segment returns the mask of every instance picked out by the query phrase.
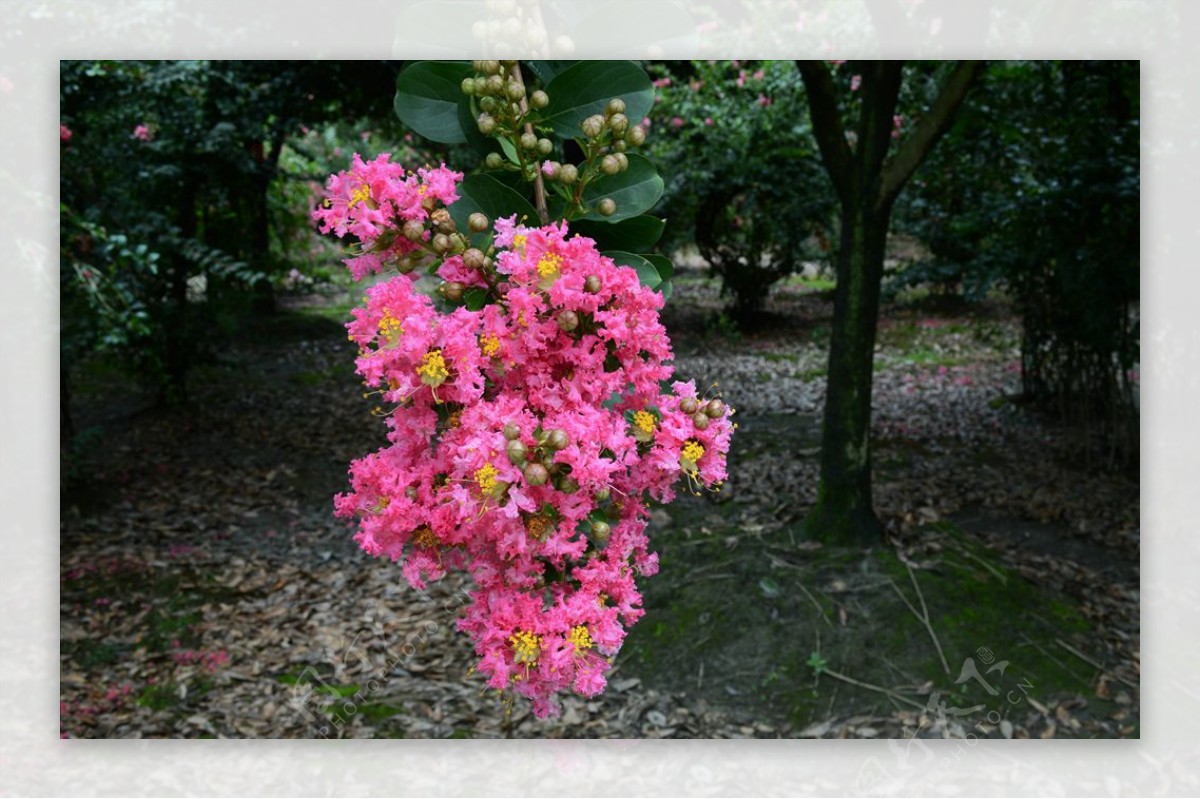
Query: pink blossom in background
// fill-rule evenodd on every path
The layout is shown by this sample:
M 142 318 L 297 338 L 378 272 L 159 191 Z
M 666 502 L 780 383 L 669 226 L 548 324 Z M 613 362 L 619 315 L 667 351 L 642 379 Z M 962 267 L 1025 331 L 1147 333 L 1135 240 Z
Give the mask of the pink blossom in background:
M 372 132 L 369 130 L 365 130 L 360 133 L 360 139 L 364 142 L 368 142 L 372 136 Z
M 765 95 L 760 93 L 756 101 L 758 105 L 765 108 L 772 104 L 772 100 Z
M 759 69 L 753 73 L 752 78 L 756 80 L 762 80 L 765 74 L 763 70 Z
M 746 73 L 743 69 L 739 74 L 736 80 L 736 85 L 739 87 L 743 87 L 747 81 Z
M 715 124 L 713 118 L 711 117 L 706 117 L 703 123 L 707 126 L 711 126 Z
M 830 64 L 834 65 L 835 68 L 842 65 L 846 63 L 846 60 L 830 60 Z
M 69 127 L 64 124 L 60 124 L 60 141 L 66 143 L 73 137 L 73 133 Z
M 652 81 L 652 85 L 657 88 L 662 88 L 667 87 L 672 85 L 672 81 L 670 77 L 663 77 Z
M 646 117 L 640 122 L 641 126 L 647 130 L 649 130 L 652 124 L 652 121 L 650 117 Z
M 684 124 L 684 120 L 680 117 L 677 116 L 672 118 L 670 124 L 675 128 L 681 128 Z
M 132 134 L 132 137 L 144 142 L 149 142 L 153 140 L 153 134 L 150 127 L 143 123 L 136 126 Z
M 857 91 L 860 86 L 861 82 L 861 75 L 856 75 L 851 76 L 850 87 L 850 91 Z

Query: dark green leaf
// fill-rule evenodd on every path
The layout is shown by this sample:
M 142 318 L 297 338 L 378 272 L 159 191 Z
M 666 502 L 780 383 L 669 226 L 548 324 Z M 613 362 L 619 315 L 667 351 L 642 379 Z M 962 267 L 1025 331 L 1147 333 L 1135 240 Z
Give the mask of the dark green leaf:
M 672 261 L 664 255 L 658 254 L 646 254 L 644 257 L 654 265 L 663 281 L 670 280 L 674 274 L 674 265 Z
M 557 74 L 544 89 L 551 99 L 542 119 L 552 126 L 555 132 L 566 139 L 582 137 L 581 122 L 588 117 L 602 112 L 611 98 L 620 97 L 626 102 L 626 115 L 634 124 L 646 116 L 653 104 L 654 92 L 651 81 L 641 67 L 631 61 L 581 61 Z
M 533 224 L 537 224 L 537 214 L 535 209 L 523 196 L 487 174 L 468 175 L 459 185 L 458 192 L 461 198 L 449 206 L 451 216 L 459 230 L 468 230 L 467 220 L 471 213 L 482 212 L 494 223 L 496 219 L 507 217 L 515 213 L 519 222 L 523 217 Z
M 468 139 L 460 120 L 460 107 L 467 101 L 461 90 L 461 83 L 471 69 L 469 62 L 442 62 L 422 61 L 411 64 L 401 71 L 397 78 L 394 105 L 395 112 L 401 121 L 420 135 L 440 143 L 453 144 L 466 143 Z
M 659 272 L 651 262 L 641 255 L 618 250 L 614 250 L 601 253 L 610 258 L 617 264 L 633 267 L 637 272 L 639 280 L 642 284 L 650 288 L 656 288 L 661 282 Z
M 480 287 L 471 287 L 465 291 L 463 296 L 465 306 L 468 310 L 477 311 L 483 308 L 488 302 L 489 297 L 487 289 Z
M 590 183 L 584 193 L 585 205 L 594 208 L 597 202 L 604 197 L 611 197 L 617 205 L 614 215 L 606 217 L 594 210 L 581 218 L 588 220 L 615 222 L 638 216 L 653 208 L 663 193 L 664 183 L 653 164 L 641 155 L 633 154 L 628 156 L 629 165 L 626 170 L 615 175 L 602 177 Z
M 554 79 L 557 74 L 579 62 L 573 61 L 533 60 L 526 62 L 530 69 L 543 84 L 547 84 Z
M 570 224 L 571 232 L 593 239 L 600 250 L 615 249 L 633 252 L 644 252 L 650 250 L 658 241 L 664 229 L 665 221 L 649 215 L 639 215 L 614 223 L 582 219 Z

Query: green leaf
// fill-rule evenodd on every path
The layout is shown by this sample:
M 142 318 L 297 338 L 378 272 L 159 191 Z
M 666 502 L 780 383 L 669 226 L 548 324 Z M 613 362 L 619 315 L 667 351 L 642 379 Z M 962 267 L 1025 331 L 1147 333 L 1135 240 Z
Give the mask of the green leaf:
M 657 287 L 662 282 L 658 271 L 652 263 L 644 256 L 620 250 L 605 251 L 602 254 L 612 259 L 616 264 L 629 266 L 635 269 L 642 284 L 652 289 Z
M 556 134 L 569 139 L 582 137 L 581 122 L 588 117 L 602 112 L 611 98 L 620 97 L 626 104 L 626 115 L 634 124 L 646 117 L 654 102 L 654 90 L 650 79 L 641 67 L 630 61 L 581 61 L 559 72 L 544 88 L 551 101 L 541 119 L 552 126 Z
M 614 223 L 582 219 L 570 224 L 571 231 L 595 240 L 598 250 L 615 249 L 633 252 L 644 252 L 649 250 L 659 241 L 666 221 L 649 215 L 639 215 Z
M 509 161 L 515 165 L 520 165 L 520 158 L 515 146 L 508 138 L 504 136 L 497 138 L 502 150 Z
M 470 288 L 465 291 L 463 296 L 465 307 L 471 311 L 477 311 L 483 308 L 488 302 L 489 296 L 487 290 L 481 287 L 476 286 Z
M 669 299 L 673 292 L 673 283 L 671 279 L 674 274 L 674 263 L 668 258 L 660 254 L 646 254 L 644 257 L 655 267 L 659 274 L 661 282 L 656 288 L 663 294 L 665 300 Z
M 460 106 L 467 101 L 461 90 L 461 83 L 471 69 L 470 62 L 443 62 L 422 61 L 411 64 L 401 71 L 397 78 L 394 110 L 400 120 L 420 135 L 439 143 L 452 144 L 466 143 L 468 139 L 460 120 Z
M 468 219 L 471 213 L 482 212 L 494 223 L 495 219 L 507 217 L 515 213 L 519 222 L 523 217 L 537 225 L 537 213 L 535 208 L 520 194 L 487 174 L 476 174 L 467 176 L 458 186 L 459 200 L 450 205 L 448 209 L 458 229 L 464 231 L 468 230 Z
M 586 205 L 594 208 L 597 202 L 604 197 L 611 197 L 617 205 L 615 213 L 607 217 L 594 210 L 581 218 L 587 220 L 616 222 L 640 215 L 653 208 L 663 193 L 664 182 L 652 163 L 642 155 L 632 154 L 628 156 L 629 165 L 626 170 L 615 175 L 601 177 L 591 182 L 585 190 L 583 198 Z
M 551 81 L 561 72 L 579 62 L 576 61 L 550 60 L 532 60 L 526 62 L 529 68 L 543 84 L 547 84 Z

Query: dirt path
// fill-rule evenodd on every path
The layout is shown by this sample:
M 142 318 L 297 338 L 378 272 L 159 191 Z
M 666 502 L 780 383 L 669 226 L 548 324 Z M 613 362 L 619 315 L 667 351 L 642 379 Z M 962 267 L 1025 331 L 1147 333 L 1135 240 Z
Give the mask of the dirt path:
M 457 737 L 715 737 L 956 735 L 981 724 L 980 735 L 1137 735 L 1139 510 L 1136 479 L 1073 469 L 1065 438 L 996 398 L 1012 391 L 1015 327 L 1001 315 L 973 318 L 894 311 L 881 330 L 875 414 L 878 507 L 888 524 L 891 545 L 871 551 L 824 552 L 805 544 L 798 527 L 815 494 L 817 421 L 823 398 L 825 301 L 801 285 L 775 299 L 772 332 L 731 340 L 711 318 L 717 299 L 712 284 L 686 275 L 666 317 L 675 332 L 679 373 L 719 387 L 740 413 L 729 489 L 720 502 L 688 498 L 656 514 L 654 538 L 664 571 L 646 584 L 647 617 L 634 628 L 606 694 L 595 700 L 567 699 L 561 719 L 537 722 L 522 702 L 507 704 L 470 674 L 471 646 L 452 629 L 464 585 L 450 579 L 421 595 L 405 586 L 396 569 L 359 553 L 345 524 L 331 517 L 330 497 L 344 486 L 346 465 L 383 440 L 351 370 L 353 354 L 339 325 L 315 315 L 290 313 L 261 324 L 197 374 L 193 406 L 169 413 L 137 412 L 138 397 L 98 370 L 81 379 L 76 421 L 84 434 L 62 502 L 62 732 L 70 736 Z M 991 705 L 969 717 L 929 710 L 930 697 L 951 687 L 962 663 L 985 645 L 1039 687 L 1022 705 L 990 724 Z M 919 608 L 905 562 L 926 591 L 931 621 L 954 674 L 945 674 L 927 629 L 893 588 Z M 1020 605 L 1020 622 L 1003 626 L 979 609 Z M 903 629 L 901 641 L 888 646 L 884 633 Z

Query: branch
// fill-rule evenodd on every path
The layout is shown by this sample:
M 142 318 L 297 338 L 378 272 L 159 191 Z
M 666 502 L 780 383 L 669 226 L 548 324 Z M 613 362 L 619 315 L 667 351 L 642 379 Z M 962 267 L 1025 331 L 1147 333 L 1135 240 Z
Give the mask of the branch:
M 970 88 L 984 68 L 984 61 L 963 61 L 958 64 L 942 89 L 929 112 L 918 123 L 915 130 L 903 143 L 897 153 L 884 164 L 881 182 L 881 198 L 885 203 L 893 200 L 906 182 L 936 144 L 952 126 L 954 119 Z
M 837 194 L 845 203 L 851 192 L 851 153 L 845 137 L 845 131 L 842 125 L 836 99 L 836 90 L 828 70 L 822 62 L 798 60 L 796 63 L 804 83 L 809 107 L 814 136 L 817 141 L 826 170 L 829 174 Z
M 549 225 L 549 220 L 545 189 L 541 170 L 539 165 L 535 170 L 534 185 L 535 208 L 542 226 Z M 512 77 L 515 82 L 524 85 L 519 63 L 515 63 L 513 67 Z M 522 117 L 528 113 L 528 106 L 526 97 L 522 96 L 519 106 Z M 525 129 L 527 133 L 534 134 L 532 122 L 525 122 Z

